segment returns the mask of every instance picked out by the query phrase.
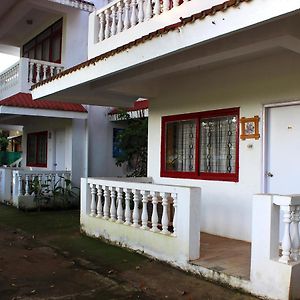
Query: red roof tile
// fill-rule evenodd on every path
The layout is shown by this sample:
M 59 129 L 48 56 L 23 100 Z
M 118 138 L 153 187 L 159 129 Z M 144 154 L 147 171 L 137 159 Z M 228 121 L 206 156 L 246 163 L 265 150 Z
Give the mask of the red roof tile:
M 148 109 L 148 100 L 139 100 L 134 102 L 134 106 L 129 108 L 125 108 L 124 110 L 128 112 L 131 111 L 136 111 L 146 109 Z M 111 115 L 120 113 L 120 108 L 114 108 L 108 113 L 111 114 Z
M 19 93 L 7 98 L 0 101 L 0 106 L 22 107 L 23 108 L 43 109 L 52 110 L 68 111 L 75 112 L 87 112 L 86 110 L 81 104 L 67 103 L 62 102 L 58 101 L 36 100 L 32 100 L 32 95 L 29 93 Z

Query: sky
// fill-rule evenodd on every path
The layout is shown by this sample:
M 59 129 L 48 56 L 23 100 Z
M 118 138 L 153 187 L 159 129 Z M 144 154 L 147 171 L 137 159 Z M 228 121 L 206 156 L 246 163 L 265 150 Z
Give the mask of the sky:
M 19 60 L 19 57 L 14 56 L 0 53 L 0 72 L 1 72 L 7 68 L 12 65 Z

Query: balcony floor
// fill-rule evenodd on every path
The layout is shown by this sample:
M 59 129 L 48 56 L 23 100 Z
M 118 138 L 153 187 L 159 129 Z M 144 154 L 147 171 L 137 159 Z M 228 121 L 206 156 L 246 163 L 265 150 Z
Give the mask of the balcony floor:
M 251 243 L 233 239 L 217 236 L 205 233 L 201 233 L 201 244 L 200 248 L 201 254 L 201 258 L 190 262 L 193 264 L 201 266 L 210 269 L 218 271 L 230 275 L 243 278 L 248 280 L 250 277 L 251 246 Z

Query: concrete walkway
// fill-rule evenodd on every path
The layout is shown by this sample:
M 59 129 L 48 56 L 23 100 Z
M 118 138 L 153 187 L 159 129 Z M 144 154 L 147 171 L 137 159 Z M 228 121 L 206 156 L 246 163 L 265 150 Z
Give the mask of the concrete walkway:
M 107 244 L 99 240 L 88 238 L 79 233 L 79 211 L 39 212 L 22 212 L 10 207 L 0 205 L 0 299 L 102 299 L 184 299 L 193 300 L 197 299 L 248 300 L 256 298 L 219 286 L 138 254 Z

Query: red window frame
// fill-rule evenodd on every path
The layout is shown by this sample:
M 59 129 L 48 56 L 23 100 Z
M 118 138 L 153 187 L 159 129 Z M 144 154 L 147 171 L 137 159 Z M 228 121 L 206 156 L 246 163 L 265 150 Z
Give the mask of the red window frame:
M 35 167 L 47 167 L 48 151 L 48 132 L 46 131 L 41 132 L 29 133 L 27 136 L 27 145 L 26 162 L 26 166 Z M 46 137 L 46 162 L 44 163 L 37 163 L 38 160 L 39 146 L 38 140 L 41 136 Z M 28 162 L 29 152 L 29 144 L 28 142 L 31 137 L 36 137 L 37 142 L 36 143 L 36 154 L 35 161 L 34 163 L 30 163 Z
M 230 108 L 228 109 L 224 109 L 209 111 L 176 115 L 166 116 L 162 116 L 161 153 L 161 171 L 160 173 L 161 177 L 182 178 L 196 179 L 209 180 L 222 181 L 226 181 L 239 182 L 239 130 L 240 108 Z M 223 117 L 227 116 L 237 116 L 236 137 L 236 151 L 235 155 L 236 159 L 235 164 L 235 173 L 222 173 L 204 172 L 200 172 L 200 125 L 201 119 L 206 118 Z M 177 121 L 186 121 L 189 120 L 196 120 L 196 141 L 195 148 L 196 146 L 195 164 L 195 171 L 191 172 L 177 171 L 170 171 L 166 170 L 166 127 L 167 123 Z
M 61 63 L 62 43 L 62 34 L 63 20 L 61 17 L 61 19 L 57 21 L 36 36 L 25 44 L 23 45 L 22 50 L 22 57 L 29 57 L 29 52 L 34 49 L 34 55 L 33 59 L 37 59 L 37 50 L 38 46 L 43 44 L 48 38 L 49 40 L 49 62 L 57 63 Z M 60 48 L 59 59 L 58 59 L 54 61 L 53 58 L 53 54 L 52 43 L 55 38 L 57 38 L 58 35 L 60 38 Z M 39 37 L 43 34 L 49 30 L 51 31 L 50 35 L 39 41 Z M 33 45 L 25 51 L 26 46 L 31 43 L 33 43 Z M 42 51 L 41 56 L 43 59 L 43 46 L 42 47 Z M 58 23 L 60 23 L 58 28 L 54 29 L 56 27 Z

